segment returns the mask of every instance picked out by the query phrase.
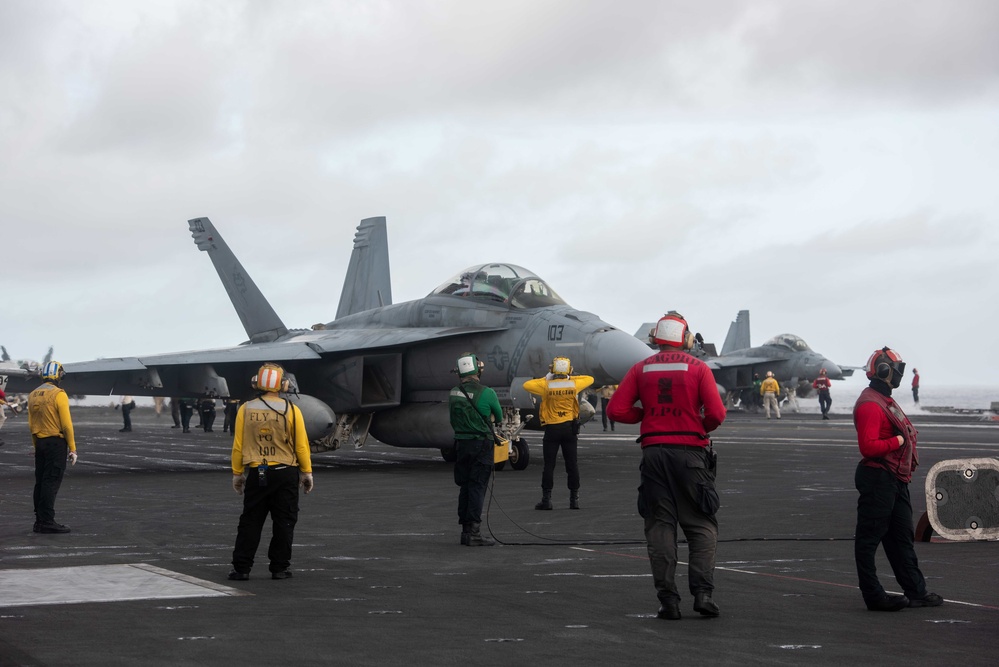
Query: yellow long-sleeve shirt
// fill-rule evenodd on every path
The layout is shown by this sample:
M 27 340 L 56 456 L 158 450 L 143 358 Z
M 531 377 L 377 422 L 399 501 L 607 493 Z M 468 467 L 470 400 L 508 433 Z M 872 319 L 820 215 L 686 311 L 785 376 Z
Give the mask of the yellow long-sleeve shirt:
M 760 389 L 760 394 L 763 395 L 768 392 L 773 392 L 776 394 L 780 394 L 780 390 L 779 385 L 775 378 L 769 377 L 762 382 Z
M 539 415 L 542 425 L 555 424 L 571 421 L 578 418 L 579 410 L 578 393 L 593 384 L 595 378 L 586 375 L 541 378 L 526 381 L 523 385 L 524 389 L 533 394 L 541 396 L 541 405 L 539 411 Z
M 65 439 L 71 452 L 75 452 L 76 448 L 74 430 L 70 413 L 68 397 L 64 390 L 50 383 L 44 383 L 29 394 L 28 403 L 28 421 L 33 447 L 36 443 L 36 439 L 41 438 L 61 436 Z
M 301 410 L 288 402 L 287 406 L 288 410 L 287 415 L 292 418 L 291 430 L 293 434 L 295 454 L 299 471 L 306 473 L 311 473 L 311 453 L 304 421 Z M 244 428 L 245 416 L 247 407 L 259 402 L 255 400 L 241 406 L 237 413 L 234 428 L 234 439 L 231 457 L 232 472 L 237 475 L 244 473 Z M 261 397 L 278 410 L 283 410 L 286 404 L 284 400 L 275 393 L 268 393 Z M 257 467 L 262 461 L 256 460 L 251 456 L 250 467 Z

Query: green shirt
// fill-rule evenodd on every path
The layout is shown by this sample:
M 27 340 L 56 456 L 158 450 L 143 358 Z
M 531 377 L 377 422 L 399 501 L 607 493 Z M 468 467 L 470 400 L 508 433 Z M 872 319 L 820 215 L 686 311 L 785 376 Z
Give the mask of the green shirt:
M 492 438 L 492 433 L 487 423 L 490 415 L 494 416 L 497 422 L 502 421 L 502 410 L 494 390 L 480 384 L 477 380 L 473 379 L 464 382 L 451 390 L 449 397 L 450 422 L 457 440 L 482 439 L 488 440 Z M 466 398 L 465 393 L 472 399 Z

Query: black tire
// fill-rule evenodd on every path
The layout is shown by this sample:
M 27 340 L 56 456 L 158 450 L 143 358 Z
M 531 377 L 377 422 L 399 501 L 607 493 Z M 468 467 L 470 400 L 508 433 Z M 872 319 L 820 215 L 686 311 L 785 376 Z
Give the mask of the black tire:
M 528 444 L 525 439 L 519 439 L 512 442 L 512 451 L 509 458 L 511 466 L 514 470 L 523 470 L 527 468 L 530 460 L 530 454 Z
M 440 450 L 442 457 L 446 462 L 450 463 L 454 463 L 457 459 L 457 455 L 456 448 L 452 447 L 447 447 L 445 448 L 441 448 Z

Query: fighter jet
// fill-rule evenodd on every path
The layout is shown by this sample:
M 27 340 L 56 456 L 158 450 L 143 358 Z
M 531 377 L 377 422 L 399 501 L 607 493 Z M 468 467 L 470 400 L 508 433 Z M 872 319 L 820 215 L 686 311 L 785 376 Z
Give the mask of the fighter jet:
M 802 396 L 811 390 L 811 383 L 818 377 L 820 370 L 825 369 L 830 379 L 841 380 L 853 374 L 853 369 L 841 367 L 827 358 L 811 349 L 803 339 L 793 334 L 781 334 L 770 339 L 761 346 L 752 347 L 750 341 L 750 319 L 748 310 L 741 310 L 731 324 L 720 354 L 715 354 L 713 345 L 701 343 L 696 352 L 712 370 L 721 395 L 731 400 L 752 389 L 754 375 L 758 374 L 762 379 L 769 370 L 782 386 L 794 387 Z M 649 331 L 655 324 L 645 324 L 636 336 Z
M 571 308 L 540 276 L 512 263 L 492 263 L 466 268 L 443 282 L 424 299 L 392 304 L 385 217 L 363 219 L 358 227 L 335 320 L 305 330 L 286 327 L 207 217 L 187 221 L 197 247 L 209 255 L 244 327 L 249 340 L 230 348 L 67 363 L 62 386 L 71 393 L 250 398 L 250 379 L 263 361 L 282 363 L 297 390 L 288 397 L 302 409 L 313 451 L 335 450 L 343 444 L 363 445 L 368 435 L 394 447 L 439 447 L 446 460 L 453 456 L 453 434 L 448 420 L 448 393 L 459 381 L 451 371 L 461 353 L 474 352 L 485 365 L 482 382 L 496 390 L 505 416 L 497 431 L 511 441 L 510 464 L 520 470 L 529 462 L 528 444 L 521 435 L 534 405 L 521 385 L 528 378 L 544 376 L 554 356 L 570 356 L 576 372 L 594 376 L 597 384 L 617 384 L 633 364 L 651 354 L 648 346 L 592 314 Z

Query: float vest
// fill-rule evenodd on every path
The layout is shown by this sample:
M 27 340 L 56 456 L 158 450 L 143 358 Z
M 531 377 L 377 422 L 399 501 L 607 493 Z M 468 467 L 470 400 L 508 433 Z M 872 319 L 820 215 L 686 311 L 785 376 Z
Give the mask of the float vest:
M 244 413 L 242 450 L 244 467 L 254 462 L 266 461 L 268 465 L 281 465 L 298 466 L 295 450 L 294 423 L 295 405 L 284 399 L 277 399 L 284 404 L 283 410 L 262 398 L 257 398 L 245 404 Z
M 911 480 L 913 472 L 918 465 L 918 457 L 916 452 L 917 438 L 917 431 L 894 400 L 869 387 L 864 389 L 857 401 L 857 405 L 868 402 L 879 404 L 887 418 L 899 435 L 903 435 L 904 441 L 901 447 L 888 453 L 883 457 L 877 458 L 865 457 L 862 462 L 866 465 L 873 467 L 881 467 L 891 472 L 899 479 L 907 483 Z

